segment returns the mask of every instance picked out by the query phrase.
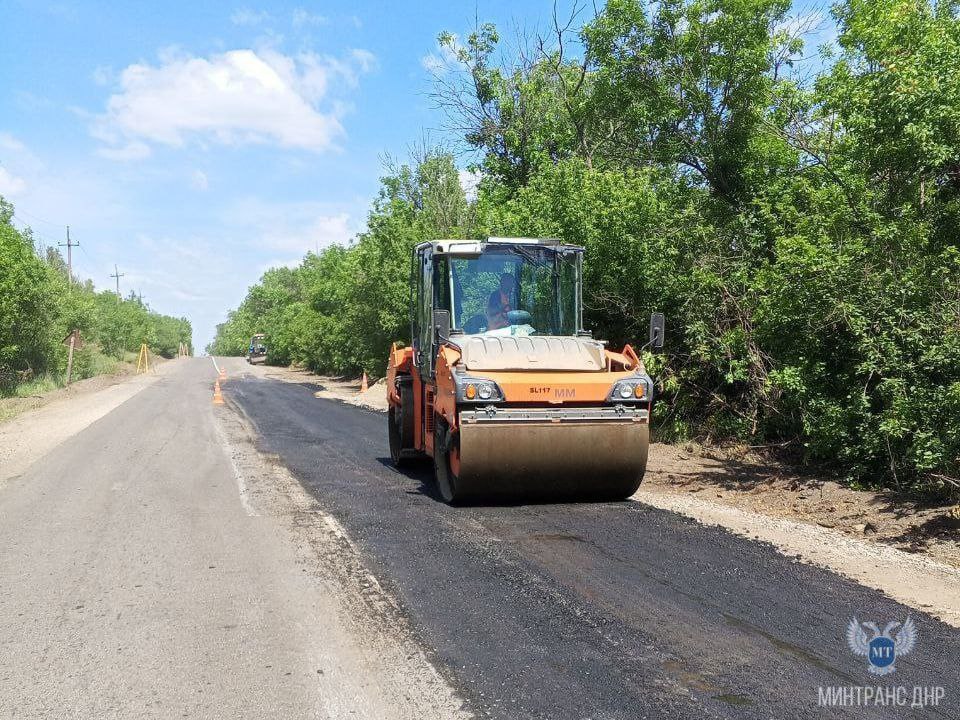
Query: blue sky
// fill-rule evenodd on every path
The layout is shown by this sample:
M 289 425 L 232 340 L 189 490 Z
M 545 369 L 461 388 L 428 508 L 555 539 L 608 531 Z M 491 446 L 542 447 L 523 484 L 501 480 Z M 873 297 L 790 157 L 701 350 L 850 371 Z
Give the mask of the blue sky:
M 268 266 L 296 263 L 308 250 L 348 240 L 363 227 L 370 203 L 377 192 L 383 154 L 400 157 L 427 132 L 435 140 L 443 139 L 441 118 L 428 97 L 431 57 L 437 57 L 436 36 L 441 30 L 466 33 L 476 22 L 495 21 L 500 27 L 546 27 L 552 12 L 552 0 L 452 2 L 293 2 L 289 3 L 145 2 L 46 2 L 42 0 L 3 0 L 3 37 L 0 54 L 0 194 L 15 203 L 17 224 L 31 226 L 43 244 L 63 242 L 66 224 L 82 247 L 74 252 L 75 274 L 111 289 L 114 262 L 120 267 L 122 292 L 138 291 L 155 310 L 191 319 L 198 350 Z

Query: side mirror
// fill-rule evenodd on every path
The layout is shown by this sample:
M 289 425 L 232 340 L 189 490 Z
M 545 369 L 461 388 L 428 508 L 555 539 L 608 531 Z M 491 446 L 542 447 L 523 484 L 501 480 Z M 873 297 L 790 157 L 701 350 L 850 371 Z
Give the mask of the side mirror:
M 434 323 L 435 341 L 445 340 L 449 337 L 451 326 L 450 312 L 448 310 L 434 309 Z
M 654 350 L 659 350 L 663 348 L 664 344 L 665 318 L 663 313 L 653 313 L 650 318 L 649 335 L 649 346 Z

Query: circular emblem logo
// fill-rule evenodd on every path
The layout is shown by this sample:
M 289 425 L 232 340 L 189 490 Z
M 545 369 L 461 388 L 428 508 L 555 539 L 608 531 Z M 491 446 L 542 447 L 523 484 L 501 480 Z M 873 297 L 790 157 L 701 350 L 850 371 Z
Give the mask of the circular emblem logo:
M 895 645 L 893 639 L 882 637 L 877 637 L 869 642 L 869 655 L 868 657 L 870 664 L 876 667 L 885 667 L 891 665 L 895 659 Z

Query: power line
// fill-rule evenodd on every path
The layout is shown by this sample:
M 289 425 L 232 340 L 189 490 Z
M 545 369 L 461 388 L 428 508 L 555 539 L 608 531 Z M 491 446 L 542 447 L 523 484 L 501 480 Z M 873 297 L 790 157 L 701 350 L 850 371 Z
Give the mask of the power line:
M 43 233 L 37 232 L 36 229 L 15 214 L 13 219 L 22 226 L 18 229 L 23 233 L 29 232 L 31 238 L 34 242 L 34 248 L 38 257 L 47 261 L 46 250 L 57 247 L 60 243 Z M 79 248 L 84 256 L 91 264 L 87 266 L 83 263 L 74 260 L 73 266 L 78 268 L 78 275 L 82 274 L 88 279 L 93 279 L 97 274 L 94 268 L 101 264 L 99 260 L 92 255 L 84 244 L 73 244 Z
M 60 223 L 56 223 L 52 221 L 41 218 L 18 207 L 15 211 L 15 214 L 27 215 L 27 216 L 35 221 L 44 223 L 50 225 L 54 227 L 60 227 L 63 225 Z
M 95 267 L 102 262 L 93 253 L 92 249 L 88 252 L 87 247 L 71 237 L 70 226 L 67 226 L 67 242 L 60 243 L 52 239 L 47 235 L 39 232 L 22 216 L 26 215 L 34 220 L 57 227 L 61 227 L 60 223 L 55 223 L 17 208 L 12 215 L 12 219 L 20 223 L 22 232 L 29 231 L 32 237 L 40 241 L 38 252 L 39 256 L 44 257 L 46 250 L 53 247 L 67 247 L 67 260 L 69 277 L 73 282 L 73 271 L 72 248 L 78 247 L 89 262 Z M 116 282 L 116 292 L 119 303 L 121 298 L 119 287 L 119 278 L 124 277 L 127 273 L 119 273 L 117 265 L 115 264 L 115 273 L 110 275 Z M 87 269 L 87 274 L 91 280 L 97 274 Z M 141 292 L 137 294 L 142 303 L 144 297 Z M 82 264 L 77 265 L 83 270 Z
M 20 223 L 23 231 L 29 230 L 32 235 L 42 240 L 48 245 L 53 246 L 59 244 L 53 241 L 46 235 L 38 231 L 27 218 L 59 228 L 64 226 L 60 223 L 57 223 L 41 218 L 26 211 L 19 207 L 14 210 L 12 217 Z M 89 254 L 85 248 L 85 246 L 75 243 L 88 258 L 93 262 L 98 262 L 98 260 Z
M 19 222 L 22 227 L 18 229 L 20 233 L 29 233 L 31 239 L 40 240 L 39 255 L 43 258 L 47 246 L 56 244 L 43 234 L 39 233 L 15 213 L 11 216 L 14 221 Z M 37 248 L 36 241 L 33 247 Z

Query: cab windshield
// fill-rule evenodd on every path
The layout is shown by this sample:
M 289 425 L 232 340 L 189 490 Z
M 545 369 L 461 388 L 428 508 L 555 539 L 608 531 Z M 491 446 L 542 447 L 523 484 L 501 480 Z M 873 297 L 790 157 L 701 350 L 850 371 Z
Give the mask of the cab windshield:
M 438 263 L 437 289 L 439 305 L 451 310 L 451 327 L 467 334 L 505 335 L 574 335 L 580 328 L 579 285 L 581 266 L 581 253 L 578 249 L 534 246 L 487 249 L 482 254 L 467 256 L 448 255 Z

